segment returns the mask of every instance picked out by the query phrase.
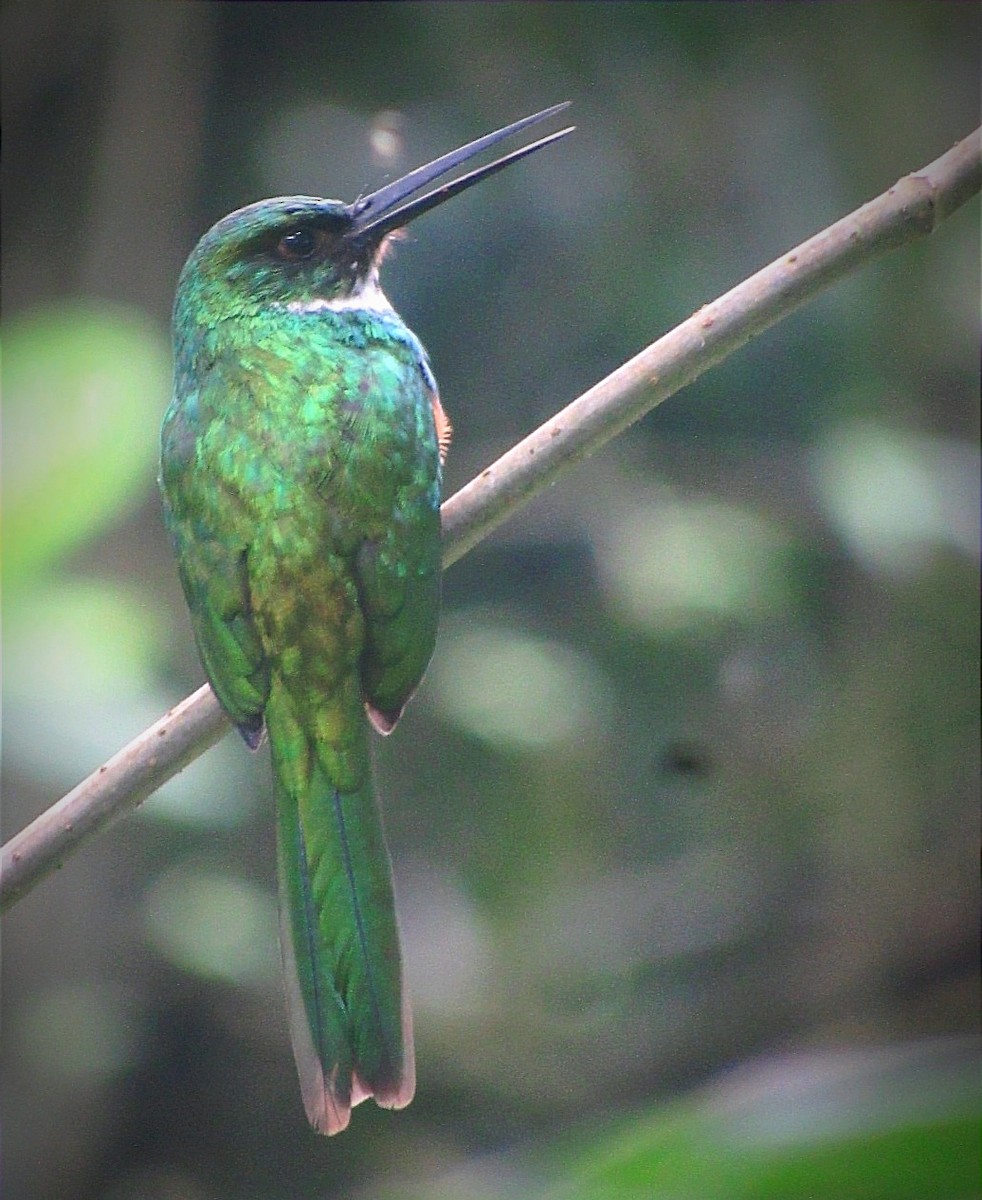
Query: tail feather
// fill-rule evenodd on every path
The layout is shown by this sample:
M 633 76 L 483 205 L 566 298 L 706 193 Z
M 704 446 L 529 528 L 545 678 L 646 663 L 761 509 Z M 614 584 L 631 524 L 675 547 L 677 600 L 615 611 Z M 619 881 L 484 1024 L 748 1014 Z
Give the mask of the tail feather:
M 308 1119 L 317 1130 L 331 1135 L 347 1127 L 351 1107 L 372 1096 L 384 1108 L 401 1108 L 412 1099 L 415 1084 L 411 1019 L 402 974 L 389 859 L 367 765 L 367 722 L 359 712 L 365 746 L 364 782 L 357 790 L 344 792 L 333 782 L 316 748 L 308 745 L 304 756 L 277 754 L 277 721 L 269 721 L 276 779 L 281 936 L 293 1047 Z M 307 769 L 296 770 L 299 760 Z

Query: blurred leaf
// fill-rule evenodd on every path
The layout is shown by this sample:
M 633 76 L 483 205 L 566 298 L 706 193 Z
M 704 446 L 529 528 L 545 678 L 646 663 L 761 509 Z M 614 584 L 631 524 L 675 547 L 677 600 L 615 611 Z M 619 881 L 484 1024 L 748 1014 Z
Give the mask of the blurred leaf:
M 973 1039 L 948 1039 L 883 1050 L 803 1055 L 745 1068 L 695 1098 L 642 1117 L 617 1132 L 602 1134 L 579 1158 L 560 1187 L 545 1193 L 552 1200 L 715 1200 L 882 1200 L 968 1200 L 979 1195 L 979 1047 Z
M 18 587 L 101 527 L 152 487 L 158 423 L 169 389 L 170 366 L 166 343 L 158 331 L 130 309 L 71 302 L 34 311 L 10 323 L 5 333 L 4 380 L 4 466 L 5 584 Z
M 481 613 L 468 612 L 443 622 L 440 651 L 434 662 L 429 681 L 444 718 L 494 745 L 531 750 L 557 745 L 572 745 L 604 727 L 610 708 L 610 687 L 588 656 L 555 639 L 540 637 Z
M 35 993 L 30 1008 L 14 1027 L 13 1036 L 17 1052 L 42 1076 L 63 1084 L 66 1079 L 99 1079 L 121 1074 L 132 1067 L 139 1057 L 141 1028 L 138 1011 L 124 985 L 114 982 L 90 979 L 53 984 Z
M 617 606 L 629 620 L 642 627 L 683 631 L 726 617 L 754 620 L 790 608 L 794 599 L 787 574 L 790 539 L 781 527 L 751 510 L 731 503 L 703 497 L 685 499 L 654 494 L 635 498 L 623 511 L 601 514 L 604 525 L 600 532 L 600 565 Z
M 810 454 L 812 474 L 823 508 L 856 555 L 873 571 L 903 578 L 917 574 L 929 559 L 931 551 L 946 544 L 973 560 L 977 560 L 979 539 L 979 458 L 977 448 L 966 440 L 935 437 L 865 421 L 850 421 L 832 429 L 825 439 L 816 443 Z
M 249 882 L 207 868 L 180 865 L 157 879 L 145 899 L 144 922 L 151 942 L 162 955 L 190 973 L 239 984 L 273 983 L 277 975 L 276 935 L 277 921 L 274 897 Z
M 6 751 L 13 763 L 50 789 L 72 780 L 157 718 L 166 704 L 157 680 L 158 657 L 165 638 L 165 626 L 152 602 L 137 589 L 91 581 L 60 580 L 51 586 L 39 585 L 29 591 L 29 603 L 18 605 L 6 619 L 4 688 Z

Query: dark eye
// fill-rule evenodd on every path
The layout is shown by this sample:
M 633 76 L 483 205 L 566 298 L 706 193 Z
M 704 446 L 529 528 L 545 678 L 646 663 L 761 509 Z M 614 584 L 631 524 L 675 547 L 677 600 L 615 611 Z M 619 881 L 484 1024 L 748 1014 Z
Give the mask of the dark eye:
M 280 239 L 276 247 L 278 255 L 287 261 L 294 262 L 309 259 L 319 250 L 319 239 L 314 231 L 304 228 L 298 228 L 289 231 Z

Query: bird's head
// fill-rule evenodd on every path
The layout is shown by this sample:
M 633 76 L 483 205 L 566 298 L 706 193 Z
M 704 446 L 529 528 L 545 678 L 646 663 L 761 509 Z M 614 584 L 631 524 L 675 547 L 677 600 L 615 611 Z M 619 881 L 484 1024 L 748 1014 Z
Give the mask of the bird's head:
M 271 305 L 372 305 L 378 301 L 378 268 L 387 238 L 413 219 L 485 178 L 571 132 L 571 128 L 561 130 L 420 195 L 432 183 L 502 139 L 550 117 L 568 106 L 560 104 L 504 127 L 415 170 L 352 203 L 304 196 L 281 197 L 256 202 L 223 218 L 203 236 L 187 260 L 179 282 L 174 321 L 213 321 L 223 316 L 260 311 Z

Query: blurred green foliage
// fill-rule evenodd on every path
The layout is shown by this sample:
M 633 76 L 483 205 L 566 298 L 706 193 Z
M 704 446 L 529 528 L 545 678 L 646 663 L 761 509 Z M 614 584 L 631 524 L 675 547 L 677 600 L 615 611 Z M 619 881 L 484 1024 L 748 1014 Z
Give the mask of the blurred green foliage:
M 348 1133 L 328 1143 L 309 1135 L 300 1108 L 278 982 L 268 764 L 229 738 L 23 902 L 5 921 L 4 1050 L 5 1187 L 24 1200 L 266 1200 L 291 1196 L 500 1200 L 504 1197 L 907 1200 L 970 1197 L 977 1158 L 967 1141 L 979 1047 L 963 1036 L 977 1027 L 978 565 L 978 201 L 924 242 L 867 268 L 721 365 L 574 473 L 447 574 L 440 647 L 419 696 L 377 756 L 416 1015 L 420 1090 L 404 1114 L 359 1108 Z M 165 331 L 178 270 L 197 235 L 229 209 L 268 194 L 310 192 L 349 198 L 478 133 L 562 98 L 574 100 L 575 137 L 421 222 L 386 264 L 386 288 L 428 348 L 457 432 L 447 472 L 451 492 L 542 419 L 709 298 L 940 153 L 977 123 L 978 7 L 933 0 L 900 5 L 502 4 L 172 5 L 4 7 L 4 836 L 42 809 L 201 680 L 155 490 L 156 435 L 169 384 Z
M 971 1200 L 979 1195 L 981 1091 L 973 1043 L 920 1046 L 878 1053 L 831 1054 L 777 1061 L 765 1068 L 746 1067 L 704 1095 L 666 1107 L 616 1132 L 588 1140 L 593 1144 L 557 1158 L 557 1174 L 564 1182 L 543 1192 L 543 1200 L 702 1200 L 713 1196 L 736 1200 L 807 1200 L 834 1196 L 838 1200 L 925 1200 L 933 1196 L 956 1200 Z
M 36 309 L 6 324 L 4 340 L 4 583 L 14 596 L 69 552 L 124 516 L 145 494 L 147 476 L 153 471 L 158 447 L 154 429 L 170 380 L 169 354 L 160 330 L 131 310 L 77 301 Z
M 138 582 L 79 577 L 64 570 L 74 554 L 123 520 L 143 503 L 156 460 L 156 422 L 170 383 L 169 351 L 161 330 L 131 308 L 87 301 L 67 301 L 36 307 L 8 321 L 4 331 L 4 443 L 3 552 L 6 730 L 10 764 L 29 769 L 55 789 L 90 762 L 94 753 L 112 753 L 127 725 L 118 719 L 148 719 L 154 711 L 166 629 Z

